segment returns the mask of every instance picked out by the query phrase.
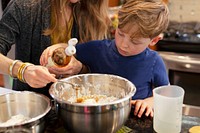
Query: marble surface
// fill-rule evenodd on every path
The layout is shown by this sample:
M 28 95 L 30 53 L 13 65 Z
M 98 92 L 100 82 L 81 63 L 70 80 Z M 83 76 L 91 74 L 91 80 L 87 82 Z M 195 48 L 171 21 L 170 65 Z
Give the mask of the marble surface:
M 125 124 L 122 128 L 123 131 L 119 131 L 116 133 L 155 133 L 155 131 L 153 129 L 153 118 L 143 116 L 140 118 L 136 117 L 131 114 L 130 115 L 130 116 L 126 123 Z M 53 115 L 51 114 L 47 121 L 48 121 L 47 127 L 45 133 L 70 133 L 63 128 L 62 124 L 62 120 L 58 119 L 56 115 L 56 114 L 53 113 Z M 190 128 L 197 125 L 200 125 L 200 117 L 189 116 L 183 115 L 182 120 L 182 126 L 181 133 L 188 133 Z
M 153 129 L 153 118 L 142 116 L 142 118 L 140 118 L 133 116 L 133 110 L 132 110 L 129 118 L 125 124 L 123 128 L 128 129 L 128 132 L 122 132 L 125 133 L 155 133 L 155 131 Z M 61 120 L 57 118 L 57 116 L 55 112 L 55 110 L 51 110 L 51 111 L 48 116 L 46 122 L 47 120 L 47 127 L 45 133 L 69 133 L 64 129 L 62 125 L 62 121 Z M 200 125 L 200 117 L 190 116 L 183 115 L 182 120 L 182 126 L 181 133 L 188 133 L 190 128 L 194 126 Z M 14 92 L 13 90 L 0 87 L 0 95 L 2 95 L 7 93 Z
M 4 88 L 2 87 L 0 87 L 0 95 L 2 95 L 8 93 L 15 92 L 13 90 Z
M 127 121 L 125 125 L 133 130 L 128 133 L 155 133 L 155 131 L 153 129 L 153 118 L 144 117 L 140 118 L 138 118 L 132 115 L 130 115 L 130 117 Z M 200 117 L 189 116 L 183 115 L 182 118 L 182 124 L 181 133 L 189 133 L 189 129 L 194 126 L 200 125 Z

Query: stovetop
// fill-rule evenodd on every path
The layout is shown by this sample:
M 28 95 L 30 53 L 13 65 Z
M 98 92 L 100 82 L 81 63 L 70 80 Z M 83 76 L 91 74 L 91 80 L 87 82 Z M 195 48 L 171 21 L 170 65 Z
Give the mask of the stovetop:
M 170 41 L 168 42 L 172 41 L 184 43 L 188 44 L 187 43 L 199 44 L 200 46 L 200 34 L 196 34 L 192 33 L 194 34 L 188 33 L 181 33 L 178 31 L 174 33 L 166 32 L 165 31 L 164 36 L 163 40 L 166 41 Z
M 200 52 L 200 42 L 194 42 L 186 41 L 182 42 L 184 41 L 171 40 L 167 40 L 163 39 L 164 40 L 160 40 L 156 45 L 157 52 L 158 51 L 163 51 L 172 52 L 187 53 L 192 53 L 199 54 Z
M 176 41 L 190 43 L 199 43 L 200 45 L 200 23 L 198 22 L 186 22 L 182 23 L 174 21 L 171 21 L 169 24 L 168 28 L 167 29 L 164 33 L 164 38 L 162 38 L 166 41 Z
M 168 51 L 172 52 L 191 53 L 200 53 L 200 22 L 189 22 L 181 23 L 179 22 L 171 21 L 167 29 L 164 33 L 163 39 L 158 42 L 157 47 L 158 51 Z

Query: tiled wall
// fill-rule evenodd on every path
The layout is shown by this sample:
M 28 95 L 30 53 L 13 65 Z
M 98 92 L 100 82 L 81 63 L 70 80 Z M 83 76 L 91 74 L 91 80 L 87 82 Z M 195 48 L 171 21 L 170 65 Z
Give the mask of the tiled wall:
M 200 22 L 200 0 L 169 0 L 168 7 L 169 5 L 170 15 L 170 20 L 174 21 L 183 22 L 195 21 Z

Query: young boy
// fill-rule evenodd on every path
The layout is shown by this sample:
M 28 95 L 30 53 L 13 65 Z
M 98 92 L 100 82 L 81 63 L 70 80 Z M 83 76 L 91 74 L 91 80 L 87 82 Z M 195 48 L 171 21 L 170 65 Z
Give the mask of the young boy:
M 158 53 L 148 48 L 149 45 L 155 45 L 160 39 L 159 34 L 163 32 L 167 28 L 169 19 L 168 18 L 168 14 L 169 12 L 167 6 L 163 2 L 156 0 L 127 0 L 120 10 L 118 15 L 119 19 L 119 24 L 115 34 L 115 40 L 109 40 L 93 41 L 86 43 L 77 45 L 76 60 L 74 60 L 67 66 L 63 68 L 63 74 L 73 70 L 70 69 L 75 69 L 77 74 L 79 71 L 80 73 L 87 72 L 88 67 L 91 73 L 100 73 L 113 74 L 121 76 L 133 82 L 137 89 L 136 93 L 133 97 L 131 102 L 135 107 L 134 114 L 140 118 L 144 112 L 146 116 L 153 116 L 153 98 L 152 89 L 156 87 L 169 84 L 169 82 L 164 63 L 162 59 L 158 54 Z M 61 70 L 54 68 L 50 68 L 54 73 Z

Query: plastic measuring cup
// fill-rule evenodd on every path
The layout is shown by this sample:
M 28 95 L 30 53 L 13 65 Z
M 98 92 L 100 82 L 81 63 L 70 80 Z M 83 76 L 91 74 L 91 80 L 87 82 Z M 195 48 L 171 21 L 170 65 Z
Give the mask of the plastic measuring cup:
M 153 89 L 154 103 L 154 110 L 153 127 L 156 132 L 161 133 L 179 133 L 181 132 L 182 114 L 182 109 L 184 94 L 184 89 L 179 86 L 173 85 L 169 85 L 167 86 L 163 86 Z

